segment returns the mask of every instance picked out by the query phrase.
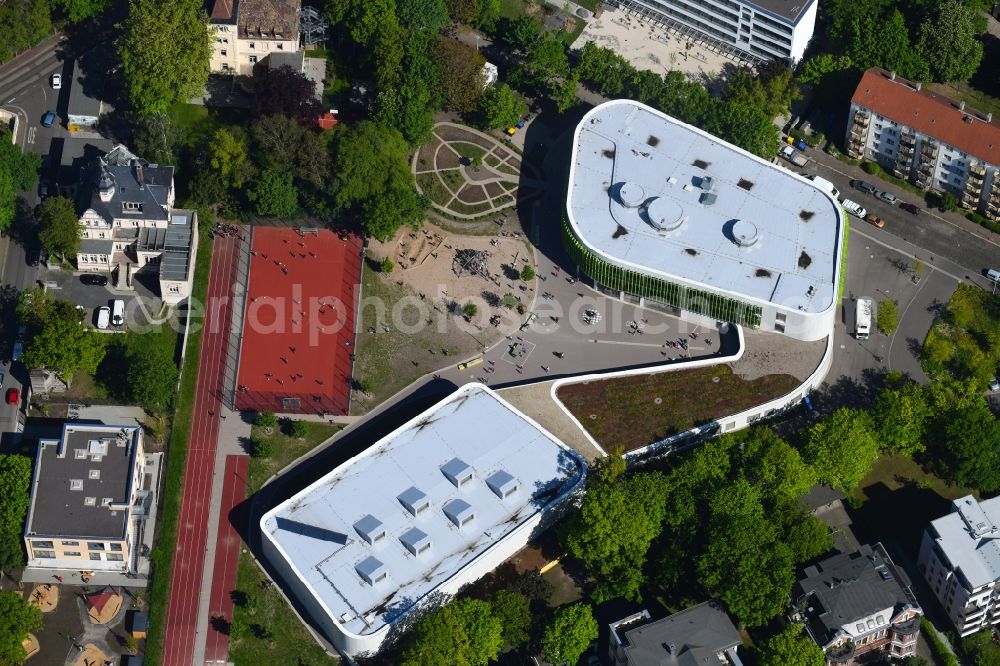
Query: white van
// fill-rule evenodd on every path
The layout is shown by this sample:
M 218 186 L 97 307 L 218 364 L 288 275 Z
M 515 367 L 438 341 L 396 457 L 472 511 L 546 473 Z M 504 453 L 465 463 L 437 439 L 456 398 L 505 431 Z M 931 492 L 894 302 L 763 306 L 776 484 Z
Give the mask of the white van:
M 114 326 L 119 327 L 124 326 L 124 317 L 125 305 L 123 300 L 114 300 L 113 304 L 111 321 Z
M 985 274 L 987 278 L 991 281 L 995 283 L 1000 282 L 1000 270 L 994 269 L 987 269 Z
M 832 194 L 835 199 L 839 198 L 839 192 L 831 182 L 814 174 L 810 174 L 805 176 L 822 189 Z
M 110 308 L 106 306 L 101 306 L 97 312 L 97 328 L 103 330 L 108 329 L 110 321 L 111 312 Z

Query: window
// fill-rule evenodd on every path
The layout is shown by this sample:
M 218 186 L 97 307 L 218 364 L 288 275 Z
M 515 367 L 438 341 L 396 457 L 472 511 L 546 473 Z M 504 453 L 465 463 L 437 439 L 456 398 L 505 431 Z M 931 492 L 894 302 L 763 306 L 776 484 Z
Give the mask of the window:
M 79 491 L 83 489 L 83 483 L 81 479 L 70 479 L 70 489 L 73 491 Z
M 255 49 L 255 44 L 254 42 L 250 42 L 249 47 L 251 50 Z
M 48 550 L 34 550 L 33 552 L 35 559 L 55 559 L 54 551 Z
M 109 553 L 106 558 L 109 561 L 123 561 L 123 555 L 119 553 Z
M 249 63 L 252 64 L 256 64 L 257 62 L 257 56 L 252 55 L 250 56 L 249 57 Z
M 64 557 L 74 557 L 78 558 L 82 556 L 80 551 L 67 551 L 63 553 Z
M 102 556 L 100 552 L 91 552 L 89 555 L 89 559 L 93 561 L 98 561 L 102 560 Z
M 100 479 L 100 470 L 96 469 L 89 470 L 88 477 L 88 478 L 92 480 L 96 480 Z
M 775 322 L 774 328 L 776 332 L 783 333 L 785 330 L 785 323 Z
M 123 202 L 123 210 L 128 211 L 142 211 L 142 204 L 135 202 Z
M 111 543 L 110 546 L 110 550 L 115 551 L 122 551 L 122 545 L 119 543 Z
M 33 541 L 31 545 L 35 548 L 48 549 L 52 549 L 54 546 L 53 542 L 49 540 L 40 540 L 38 541 Z
M 221 51 L 220 49 L 220 54 L 222 57 L 226 57 L 228 54 L 226 49 L 222 49 Z
M 222 70 L 225 71 L 229 71 L 230 67 L 229 67 L 228 63 L 223 63 L 222 66 Z
M 88 550 L 93 551 L 103 551 L 105 548 L 105 544 L 102 542 L 89 542 L 88 545 Z
M 67 541 L 65 540 L 61 542 L 62 547 L 63 546 L 79 546 L 79 542 L 77 541 Z

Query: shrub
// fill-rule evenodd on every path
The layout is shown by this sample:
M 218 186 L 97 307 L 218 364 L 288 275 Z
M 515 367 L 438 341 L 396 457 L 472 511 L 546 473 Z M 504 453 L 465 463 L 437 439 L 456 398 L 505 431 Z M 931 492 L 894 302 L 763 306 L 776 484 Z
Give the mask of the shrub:
M 940 197 L 940 206 L 943 211 L 954 211 L 957 207 L 957 202 L 955 196 L 949 192 L 945 192 Z
M 393 261 L 387 257 L 380 263 L 380 272 L 385 273 L 391 273 L 394 267 Z
M 469 302 L 464 305 L 462 311 L 465 316 L 470 319 L 476 315 L 478 311 L 478 309 L 475 303 Z
M 296 438 L 301 439 L 307 436 L 309 430 L 307 422 L 302 420 L 296 420 L 291 422 L 291 435 Z
M 874 162 L 867 161 L 862 164 L 862 169 L 867 173 L 871 175 L 878 175 L 881 173 L 882 169 L 880 165 Z
M 362 392 L 368 394 L 372 394 L 375 389 L 374 384 L 370 380 L 366 379 L 362 379 L 359 383 L 359 387 Z
M 879 331 L 885 335 L 890 335 L 897 329 L 899 317 L 898 307 L 895 301 L 887 298 L 879 303 L 878 311 L 876 317 L 876 325 Z
M 533 268 L 529 265 L 525 265 L 522 269 L 520 273 L 520 278 L 524 281 L 529 281 L 535 278 L 535 272 Z
M 926 639 L 937 662 L 946 666 L 960 666 L 957 659 L 942 642 L 932 624 L 923 615 L 920 620 L 921 628 L 921 633 Z
M 257 414 L 255 421 L 255 425 L 268 429 L 273 429 L 279 424 L 276 416 L 273 412 L 265 411 Z
M 258 436 L 251 436 L 251 457 L 261 459 L 271 457 L 274 453 L 274 445 L 269 439 Z

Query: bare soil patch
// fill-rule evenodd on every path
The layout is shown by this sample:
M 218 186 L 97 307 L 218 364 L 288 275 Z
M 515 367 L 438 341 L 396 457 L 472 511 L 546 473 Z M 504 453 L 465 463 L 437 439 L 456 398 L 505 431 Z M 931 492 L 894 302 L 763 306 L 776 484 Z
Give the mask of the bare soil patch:
M 487 195 L 491 198 L 497 197 L 505 191 L 498 182 L 492 182 L 484 185 Z
M 482 186 L 469 184 L 459 191 L 458 196 L 459 200 L 466 203 L 473 204 L 479 203 L 485 201 L 487 198 Z
M 460 158 L 458 154 L 448 146 L 443 146 L 438 152 L 434 166 L 438 169 L 452 169 L 460 167 Z

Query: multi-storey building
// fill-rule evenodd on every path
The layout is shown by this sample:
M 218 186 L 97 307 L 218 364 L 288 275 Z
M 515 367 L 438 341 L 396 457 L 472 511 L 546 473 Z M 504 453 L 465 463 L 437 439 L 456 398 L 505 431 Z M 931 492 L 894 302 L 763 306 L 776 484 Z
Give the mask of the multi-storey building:
M 605 293 L 662 310 L 709 327 L 723 321 L 780 333 L 800 340 L 821 340 L 831 334 L 840 304 L 838 295 L 845 223 L 843 209 L 833 196 L 814 182 L 633 100 L 614 100 L 595 107 L 584 116 L 576 129 L 571 157 L 566 217 L 563 224 L 564 242 L 570 259 Z
M 897 177 L 906 179 L 924 189 L 952 193 L 963 208 L 980 212 L 993 220 L 1000 220 L 1000 122 L 994 120 L 991 113 L 981 113 L 966 105 L 925 89 L 920 82 L 912 82 L 884 69 L 872 68 L 865 73 L 852 98 L 845 141 L 849 157 L 874 161 Z
M 609 663 L 615 666 L 671 666 L 713 664 L 717 666 L 742 666 L 736 650 L 743 643 L 739 632 L 725 611 L 716 602 L 706 602 L 653 622 L 649 613 L 645 610 L 609 624 Z
M 248 76 L 253 74 L 255 66 L 272 53 L 290 53 L 298 50 L 300 37 L 298 13 L 301 6 L 300 0 L 215 0 L 211 11 L 208 29 L 212 35 L 214 49 L 210 61 L 210 71 Z
M 924 534 L 918 559 L 918 567 L 946 611 L 959 634 L 965 636 L 1000 623 L 1000 497 L 979 502 L 971 495 L 953 501 L 950 513 L 931 522 Z
M 813 34 L 817 14 L 818 0 L 756 0 L 752 2 L 745 0 L 615 0 L 618 5 L 682 32 L 694 34 L 744 59 L 757 62 L 782 60 L 791 64 L 801 59 Z
M 116 283 L 122 288 L 129 288 L 138 271 L 156 271 L 162 300 L 172 306 L 190 296 L 197 248 L 197 214 L 195 210 L 174 209 L 173 167 L 150 164 L 119 145 L 97 160 L 91 175 L 92 188 L 79 221 L 82 240 L 77 256 L 77 268 L 83 271 L 118 271 Z
M 897 568 L 880 543 L 873 546 L 864 545 L 856 552 L 836 555 L 804 570 L 805 577 L 796 583 L 797 597 L 795 619 L 803 621 L 810 636 L 825 651 L 827 666 L 848 666 L 875 661 L 884 656 L 899 659 L 914 654 L 919 636 L 922 611 L 911 590 L 909 581 L 901 570 Z
M 145 467 L 142 427 L 66 423 L 59 439 L 40 439 L 37 451 L 31 490 L 31 502 L 24 535 L 29 567 L 68 571 L 94 571 L 133 574 L 137 573 L 142 527 L 156 489 L 143 490 L 142 485 Z

